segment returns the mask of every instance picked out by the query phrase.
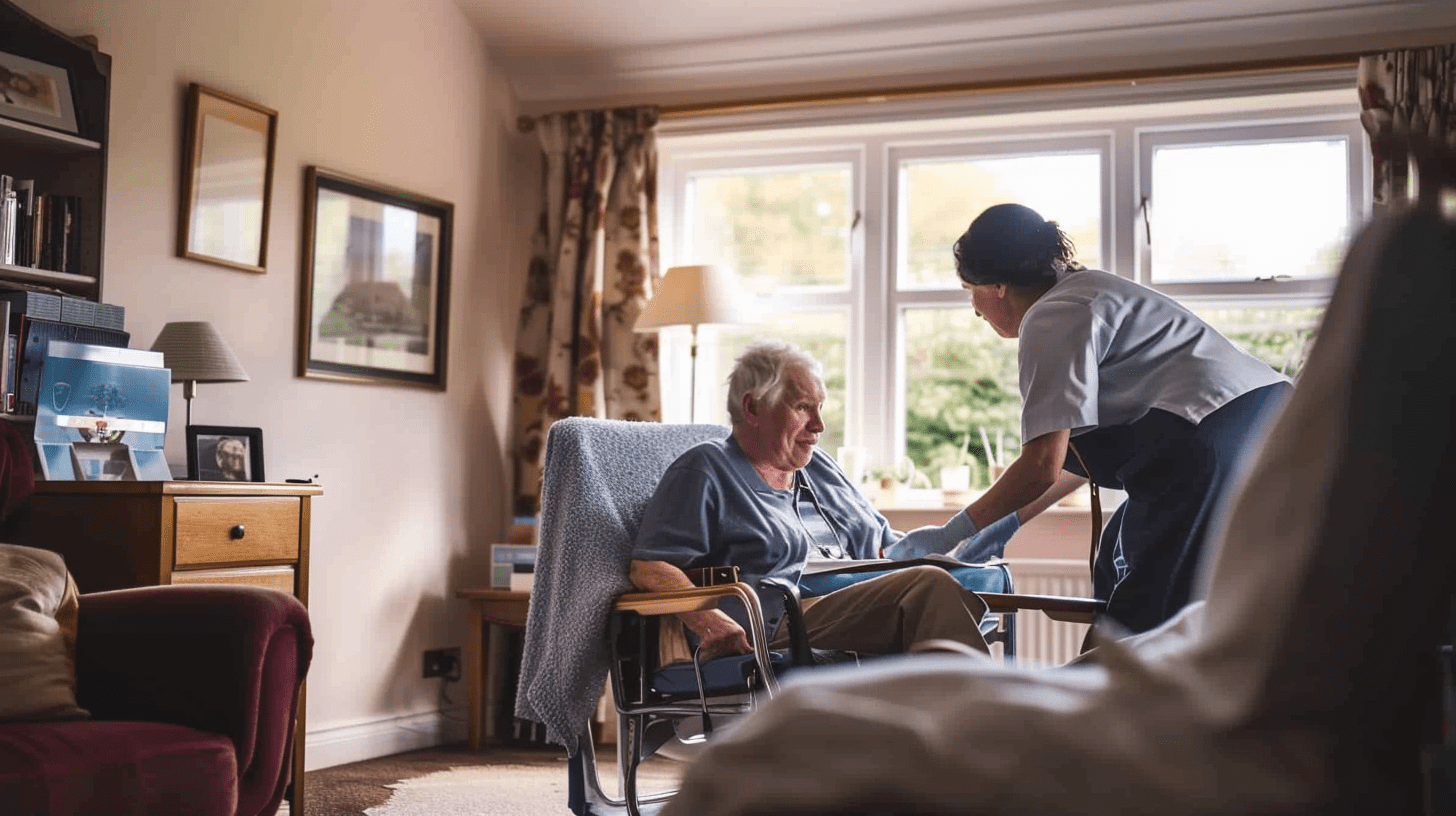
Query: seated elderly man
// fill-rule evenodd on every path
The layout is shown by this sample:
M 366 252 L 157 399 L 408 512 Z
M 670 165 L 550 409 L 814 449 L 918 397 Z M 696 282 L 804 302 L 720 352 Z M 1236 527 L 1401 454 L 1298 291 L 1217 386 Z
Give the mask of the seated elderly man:
M 824 425 L 819 411 L 825 394 L 817 361 L 793 344 L 769 341 L 752 345 L 737 361 L 729 383 L 730 437 L 693 446 L 668 469 L 646 508 L 633 553 L 630 578 L 640 590 L 661 591 L 692 587 L 685 569 L 733 565 L 750 586 L 771 575 L 797 583 L 812 559 L 873 559 L 969 550 L 985 556 L 997 554 L 1020 523 L 1014 514 L 980 531 L 962 511 L 943 527 L 924 527 L 906 536 L 897 534 L 817 444 Z M 981 651 L 988 649 L 977 625 L 987 606 L 943 568 L 917 564 L 803 601 L 804 619 L 810 643 L 817 648 L 875 654 L 903 652 L 920 643 L 947 639 Z M 743 610 L 730 608 L 732 614 L 716 609 L 680 615 L 707 655 L 750 652 Z M 788 646 L 782 599 L 770 591 L 758 590 L 772 649 Z

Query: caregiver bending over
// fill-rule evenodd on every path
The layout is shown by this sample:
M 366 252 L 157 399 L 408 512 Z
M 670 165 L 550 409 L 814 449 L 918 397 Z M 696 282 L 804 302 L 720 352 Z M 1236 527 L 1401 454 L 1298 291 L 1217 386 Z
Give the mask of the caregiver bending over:
M 1292 389 L 1287 378 L 1241 349 L 1173 299 L 1114 274 L 1085 268 L 1075 261 L 1073 243 L 1059 227 L 1025 206 L 1001 203 L 982 212 L 953 246 L 957 272 L 978 314 L 1003 338 L 1017 338 L 1020 391 L 1023 402 L 1021 454 L 983 496 L 965 508 L 973 531 L 1041 499 L 1049 492 L 1065 495 L 1089 475 L 1095 485 L 1124 490 L 1128 497 L 1104 525 L 1093 568 L 1093 595 L 1107 602 L 1106 616 L 1133 633 L 1151 630 L 1189 602 L 1199 554 L 1217 505 L 1238 472 L 1238 463 Z

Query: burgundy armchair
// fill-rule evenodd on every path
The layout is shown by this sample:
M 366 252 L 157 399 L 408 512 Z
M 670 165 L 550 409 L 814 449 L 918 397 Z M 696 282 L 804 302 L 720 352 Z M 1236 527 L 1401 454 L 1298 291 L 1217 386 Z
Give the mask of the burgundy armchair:
M 266 816 L 275 813 L 288 787 L 299 693 L 311 659 L 313 642 L 307 612 L 296 598 L 276 590 L 230 585 L 171 585 L 82 594 L 76 648 L 77 702 L 92 715 L 86 720 L 0 723 L 0 800 L 6 813 L 29 816 L 68 814 Z

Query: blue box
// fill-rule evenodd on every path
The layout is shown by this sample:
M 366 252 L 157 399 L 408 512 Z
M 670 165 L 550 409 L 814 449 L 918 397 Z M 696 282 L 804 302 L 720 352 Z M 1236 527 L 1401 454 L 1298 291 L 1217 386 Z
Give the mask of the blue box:
M 158 352 L 51 341 L 43 364 L 38 395 L 34 436 L 45 480 L 111 480 L 164 481 L 173 478 L 163 452 L 170 399 L 170 370 L 161 366 L 162 355 Z

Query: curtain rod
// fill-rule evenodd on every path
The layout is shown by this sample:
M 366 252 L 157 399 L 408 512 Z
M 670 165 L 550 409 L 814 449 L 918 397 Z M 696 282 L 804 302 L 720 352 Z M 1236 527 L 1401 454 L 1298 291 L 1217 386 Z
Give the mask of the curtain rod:
M 659 106 L 661 119 L 668 119 L 748 113 L 791 108 L 860 104 L 879 104 L 885 102 L 1018 91 L 1068 89 L 1115 85 L 1143 81 L 1149 82 L 1211 77 L 1225 77 L 1277 72 L 1314 71 L 1353 66 L 1362 54 L 1341 54 L 1313 57 L 1216 64 L 1163 69 L 1089 73 L 1068 76 L 886 88 L 861 91 L 779 96 L 708 103 Z M 536 116 L 520 116 L 517 121 L 519 130 L 524 134 L 534 130 Z

